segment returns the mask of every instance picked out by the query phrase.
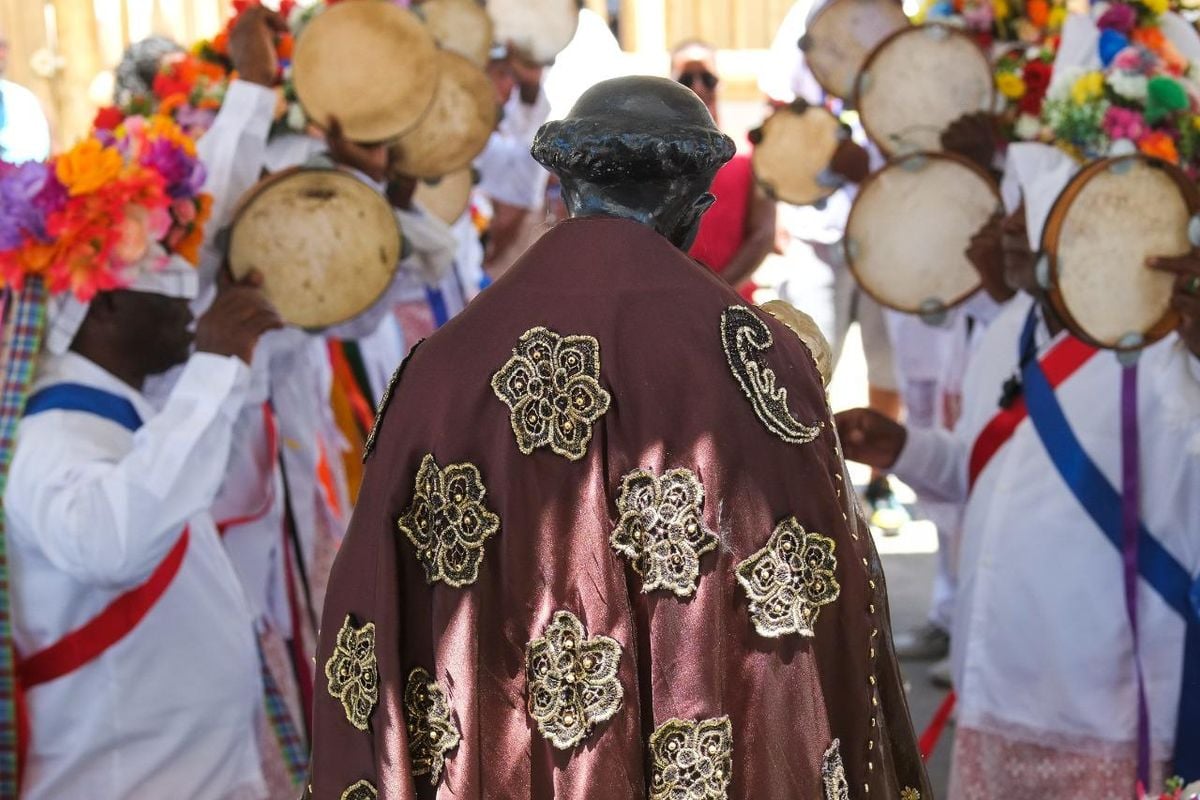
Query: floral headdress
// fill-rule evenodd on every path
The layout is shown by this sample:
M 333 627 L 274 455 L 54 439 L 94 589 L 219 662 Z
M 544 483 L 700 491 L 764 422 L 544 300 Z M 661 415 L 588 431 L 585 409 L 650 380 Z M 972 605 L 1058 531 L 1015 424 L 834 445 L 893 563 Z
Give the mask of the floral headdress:
M 1096 56 L 1101 69 L 1090 69 L 1076 65 L 1058 65 L 1041 110 L 1039 126 L 1026 129 L 1024 138 L 1053 142 L 1079 159 L 1092 159 L 1135 150 L 1181 166 L 1194 179 L 1200 176 L 1200 88 L 1193 79 L 1195 68 L 1165 36 L 1159 23 L 1168 0 L 1112 3 L 1094 23 L 1099 32 Z
M 1067 15 L 1066 0 L 931 0 L 916 17 L 918 22 L 942 22 L 960 27 L 986 49 L 1007 44 L 1040 45 L 1060 32 Z
M 194 143 L 168 116 L 126 118 L 111 129 L 98 129 L 70 150 L 44 162 L 31 162 L 16 166 L 0 163 L 0 288 L 20 289 L 27 277 L 40 276 L 51 294 L 68 293 L 86 303 L 98 292 L 128 287 L 147 266 L 147 256 L 156 243 L 196 265 L 212 198 L 200 192 L 205 180 L 204 168 L 197 158 Z

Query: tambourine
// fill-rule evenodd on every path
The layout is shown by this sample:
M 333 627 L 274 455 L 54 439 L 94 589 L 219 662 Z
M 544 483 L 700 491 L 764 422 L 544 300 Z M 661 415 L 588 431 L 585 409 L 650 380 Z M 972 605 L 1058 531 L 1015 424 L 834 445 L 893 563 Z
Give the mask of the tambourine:
M 293 80 L 299 101 L 308 118 L 323 126 L 335 115 L 348 139 L 363 142 L 385 142 L 413 128 L 426 112 L 433 100 L 438 78 L 437 48 L 431 33 L 412 12 L 384 0 L 358 0 L 330 5 L 313 18 L 298 38 L 293 59 Z
M 389 202 L 364 182 L 339 169 L 292 168 L 262 180 L 240 201 L 230 233 L 229 262 L 233 277 L 240 279 L 254 269 L 263 275 L 263 290 L 287 323 L 309 329 L 321 329 L 353 319 L 377 301 L 391 284 L 402 251 L 402 234 Z
M 390 166 L 396 173 L 424 179 L 434 179 L 458 170 L 470 164 L 485 147 L 497 123 L 499 112 L 494 86 L 487 74 L 465 57 L 453 52 L 442 50 L 434 56 L 438 69 L 436 94 L 432 105 L 416 126 L 396 141 Z
M 495 26 L 494 37 L 497 42 L 508 44 L 520 55 L 538 64 L 547 65 L 552 64 L 558 55 L 573 39 L 578 28 L 580 7 L 577 0 L 487 0 L 486 8 Z
M 477 66 L 482 68 L 487 66 L 493 41 L 494 24 L 486 11 L 476 0 L 427 0 L 412 8 L 425 23 L 439 47 L 466 57 Z
M 901 30 L 885 40 L 872 52 L 857 79 L 855 101 L 865 132 L 886 155 L 941 151 L 941 134 L 955 121 L 965 115 L 993 109 L 996 89 L 988 55 L 965 33 L 946 25 L 932 24 Z
M 857 76 L 872 50 L 882 41 L 894 33 L 909 27 L 909 21 L 903 10 L 902 5 L 894 0 L 833 0 L 815 14 L 799 44 L 805 56 L 805 63 L 821 87 L 830 94 L 847 100 L 852 98 Z
M 413 196 L 413 200 L 434 216 L 449 225 L 455 224 L 470 206 L 471 193 L 476 181 L 473 168 L 467 167 L 435 181 L 419 181 Z
M 1192 220 L 1200 206 L 1200 192 L 1178 167 L 1145 155 L 1135 154 L 1095 161 L 1078 173 L 1056 199 L 1043 230 L 1037 277 L 1060 319 L 1076 336 L 1098 347 L 1131 352 L 1162 338 L 1177 327 L 1180 319 L 1170 306 L 1175 276 L 1146 268 L 1147 258 L 1177 256 L 1191 251 L 1200 223 Z
M 885 307 L 935 320 L 947 310 L 965 300 L 982 287 L 982 279 L 965 254 L 971 239 L 1001 207 L 1001 195 L 991 176 L 969 160 L 949 153 L 922 153 L 899 157 L 862 183 L 846 225 L 844 248 L 848 265 L 863 290 Z
M 845 129 L 838 119 L 825 107 L 812 105 L 795 105 L 778 110 L 749 136 L 755 147 L 752 156 L 752 168 L 757 181 L 771 197 L 793 205 L 810 205 L 830 197 L 843 182 L 830 171 L 830 165 L 840 143 L 846 136 Z

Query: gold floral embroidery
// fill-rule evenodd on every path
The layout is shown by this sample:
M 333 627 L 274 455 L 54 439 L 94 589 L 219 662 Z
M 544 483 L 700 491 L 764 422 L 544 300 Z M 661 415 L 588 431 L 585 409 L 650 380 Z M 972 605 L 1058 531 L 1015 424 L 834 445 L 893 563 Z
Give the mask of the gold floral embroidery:
M 587 637 L 582 622 L 569 611 L 557 611 L 543 636 L 530 642 L 525 653 L 528 688 L 528 709 L 543 736 L 559 749 L 567 750 L 582 741 L 596 724 L 609 720 L 616 714 L 622 702 L 623 690 L 617 675 L 621 652 L 620 643 L 606 636 Z
M 405 690 L 404 701 L 406 722 L 413 775 L 417 777 L 428 774 L 432 784 L 436 785 L 445 764 L 445 755 L 459 744 L 461 737 L 451 718 L 449 705 L 443 689 L 425 669 L 417 667 L 410 672 Z
M 406 366 L 424 340 L 420 340 L 413 346 L 397 368 L 390 379 L 383 396 L 377 408 L 374 422 L 365 443 L 362 459 L 364 464 L 374 450 L 384 415 L 390 404 L 392 396 Z
M 788 409 L 786 388 L 776 386 L 776 376 L 773 370 L 756 360 L 755 356 L 773 347 L 773 337 L 766 323 L 745 306 L 730 306 L 721 315 L 721 336 L 723 346 L 731 372 L 751 404 L 757 416 L 767 429 L 786 442 L 800 444 L 812 442 L 819 436 L 823 428 L 823 422 L 810 426 L 800 423 Z
M 600 364 L 599 343 L 591 336 L 562 336 L 542 326 L 524 332 L 513 351 L 513 356 L 493 377 L 491 385 L 496 395 L 510 408 L 512 429 L 521 452 L 529 456 L 536 448 L 548 446 L 555 453 L 573 461 L 583 458 L 592 437 L 592 424 L 608 411 L 612 396 L 600 386 Z
M 676 800 L 681 797 L 690 800 L 724 800 L 732 774 L 732 727 L 728 716 L 697 721 L 671 719 L 655 730 L 650 739 L 650 749 L 653 773 L 650 800 Z
M 900 800 L 921 800 L 920 792 L 916 789 L 911 787 L 906 787 L 901 793 Z
M 836 738 L 823 756 L 822 773 L 825 800 L 850 800 L 849 787 L 840 750 L 840 741 Z
M 477 581 L 486 541 L 498 532 L 501 518 L 486 507 L 486 491 L 479 469 L 470 463 L 451 464 L 442 470 L 431 454 L 423 458 L 415 480 L 413 501 L 397 521 L 398 528 L 414 546 L 418 560 L 423 565 L 428 583 L 442 581 L 452 587 L 461 588 Z
M 348 721 L 356 728 L 363 731 L 368 730 L 368 720 L 377 702 L 379 685 L 375 649 L 375 625 L 370 622 L 357 629 L 354 625 L 351 618 L 348 614 L 337 636 L 334 652 L 326 663 L 325 668 L 329 694 L 341 701 Z
M 648 470 L 636 469 L 623 478 L 617 505 L 621 518 L 610 539 L 613 548 L 630 559 L 634 570 L 643 576 L 643 592 L 665 589 L 685 598 L 694 594 L 698 581 L 700 557 L 716 548 L 718 538 L 703 522 L 704 488 L 694 473 L 686 469 L 672 469 L 658 479 Z
M 750 599 L 750 612 L 758 633 L 771 639 L 792 633 L 807 637 L 814 636 L 813 628 L 821 607 L 835 601 L 841 590 L 835 576 L 837 563 L 834 553 L 836 546 L 834 541 L 817 533 L 807 532 L 794 517 L 789 517 L 777 526 L 764 548 L 737 566 L 737 577 Z
M 341 800 L 376 800 L 378 793 L 376 789 L 372 784 L 365 780 L 360 780 L 345 790 L 341 796 Z

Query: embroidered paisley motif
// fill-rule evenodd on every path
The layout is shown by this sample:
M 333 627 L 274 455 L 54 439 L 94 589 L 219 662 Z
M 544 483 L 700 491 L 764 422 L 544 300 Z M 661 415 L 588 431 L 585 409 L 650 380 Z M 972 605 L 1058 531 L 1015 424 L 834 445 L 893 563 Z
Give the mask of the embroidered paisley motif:
M 824 788 L 824 800 L 850 800 L 849 787 L 840 750 L 840 741 L 835 739 L 824 755 L 822 766 L 822 776 Z
M 370 622 L 357 629 L 354 625 L 351 618 L 348 614 L 336 638 L 335 649 L 325 666 L 329 694 L 341 702 L 348 721 L 356 728 L 365 732 L 368 728 L 368 720 L 377 702 L 379 685 L 375 649 L 375 625 Z
M 412 762 L 412 773 L 416 777 L 428 774 L 432 784 L 436 785 L 444 767 L 446 754 L 458 745 L 461 737 L 451 718 L 449 705 L 443 689 L 425 669 L 418 667 L 410 671 L 404 694 L 405 719 Z
M 398 528 L 413 545 L 430 584 L 441 581 L 453 587 L 460 588 L 476 582 L 483 558 L 486 541 L 498 532 L 501 518 L 486 507 L 486 490 L 478 468 L 469 463 L 452 464 L 441 470 L 431 454 L 423 458 L 415 480 L 413 501 L 397 521 Z
M 759 634 L 770 639 L 793 633 L 806 637 L 814 636 L 813 628 L 821 607 L 836 601 L 841 589 L 835 577 L 837 563 L 834 553 L 837 544 L 831 539 L 805 530 L 794 517 L 789 517 L 777 526 L 764 548 L 737 566 L 737 578 L 749 597 L 751 617 Z
M 900 800 L 921 800 L 920 792 L 916 789 L 911 787 L 907 787 L 900 793 Z
M 650 750 L 653 772 L 650 800 L 723 800 L 726 796 L 732 773 L 732 726 L 728 717 L 695 721 L 671 719 L 655 730 L 650 739 Z
M 716 548 L 718 538 L 705 524 L 703 518 L 704 488 L 694 473 L 686 469 L 674 469 L 657 478 L 648 470 L 636 469 L 623 478 L 617 506 L 621 519 L 610 540 L 614 549 L 631 560 L 634 570 L 643 577 L 643 593 L 663 588 L 683 598 L 693 596 L 698 582 L 700 557 Z
M 493 377 L 491 384 L 496 395 L 510 408 L 512 428 L 520 451 L 527 456 L 539 447 L 549 447 L 555 453 L 573 461 L 583 458 L 592 437 L 592 424 L 608 411 L 611 401 L 610 394 L 600 386 L 600 364 L 599 343 L 591 336 L 562 336 L 543 327 L 536 327 L 524 333 L 513 350 L 513 356 Z
M 812 442 L 821 434 L 823 423 L 811 426 L 805 425 L 795 419 L 787 405 L 787 388 L 776 386 L 776 374 L 756 358 L 773 346 L 773 337 L 766 323 L 745 306 L 730 306 L 721 315 L 721 339 L 731 372 L 751 404 L 757 416 L 767 429 L 786 442 L 800 444 Z
M 584 739 L 596 724 L 609 720 L 616 714 L 622 702 L 623 690 L 617 675 L 621 654 L 620 643 L 606 636 L 587 637 L 582 622 L 568 611 L 557 611 L 542 637 L 530 641 L 526 653 L 528 710 L 542 735 L 558 749 L 570 749 Z
M 342 794 L 340 800 L 375 800 L 379 797 L 376 789 L 372 784 L 365 780 L 360 780 L 345 790 Z

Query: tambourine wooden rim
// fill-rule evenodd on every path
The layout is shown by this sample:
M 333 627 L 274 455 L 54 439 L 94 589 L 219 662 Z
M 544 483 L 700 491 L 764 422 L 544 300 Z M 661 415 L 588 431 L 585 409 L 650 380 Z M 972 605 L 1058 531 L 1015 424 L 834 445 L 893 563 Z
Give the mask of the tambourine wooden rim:
M 309 330 L 320 330 L 350 321 L 369 309 L 387 291 L 399 262 L 403 247 L 403 235 L 391 206 L 385 198 L 354 176 L 338 168 L 315 167 L 293 167 L 273 174 L 263 179 L 239 199 L 229 229 L 227 252 L 230 271 L 235 279 L 241 279 L 252 269 L 261 267 L 242 254 L 261 252 L 261 246 L 249 242 L 244 250 L 238 247 L 238 233 L 240 225 L 261 200 L 282 185 L 305 176 L 320 174 L 340 183 L 346 191 L 360 197 L 366 203 L 378 203 L 377 215 L 390 220 L 392 224 L 375 230 L 385 231 L 381 259 L 390 264 L 390 270 L 381 270 L 375 282 L 375 290 L 364 294 L 361 302 L 337 315 L 319 319 L 299 319 L 297 315 L 288 313 L 290 304 L 287 298 L 279 296 L 281 287 L 272 290 L 268 275 L 264 275 L 263 289 L 287 322 Z M 347 276 L 346 285 L 362 286 L 364 274 Z
M 551 65 L 556 58 L 572 41 L 578 28 L 580 7 L 577 0 L 486 0 L 486 8 L 495 25 L 494 35 L 497 41 L 512 46 L 520 56 L 540 65 Z
M 807 144 L 803 142 L 771 144 L 771 128 L 786 122 L 789 116 L 802 117 L 810 113 L 823 115 L 828 121 L 829 129 L 833 136 L 833 145 L 824 161 L 823 171 L 827 172 L 843 136 L 841 123 L 833 113 L 823 106 L 809 105 L 801 111 L 792 107 L 785 107 L 778 110 L 764 121 L 761 127 L 752 133 L 752 140 L 755 145 L 751 158 L 751 166 L 758 185 L 773 199 L 797 206 L 811 205 L 832 196 L 841 187 L 841 182 L 833 180 L 822 183 L 820 174 L 813 175 L 811 183 L 816 190 L 809 192 L 771 174 L 773 170 L 766 162 L 773 156 L 777 158 L 783 155 L 774 148 L 788 148 L 806 152 Z
M 989 56 L 977 42 L 960 29 L 941 23 L 929 23 L 898 30 L 880 42 L 868 57 L 856 77 L 852 103 L 858 111 L 863 129 L 874 144 L 888 157 L 907 154 L 896 151 L 895 147 L 889 145 L 877 129 L 872 126 L 869 113 L 864 112 L 862 101 L 872 69 L 882 54 L 897 41 L 906 36 L 925 35 L 943 36 L 970 44 L 972 50 L 978 54 L 978 62 L 982 67 L 981 74 L 985 75 L 989 93 L 983 108 L 975 109 L 985 111 L 994 108 L 997 92 Z
M 475 184 L 474 170 L 468 167 L 450 174 L 435 182 L 419 181 L 413 199 L 430 213 L 448 225 L 454 225 L 470 207 L 472 190 Z
M 307 117 L 320 127 L 326 126 L 331 115 L 338 117 L 346 137 L 356 142 L 386 142 L 415 127 L 433 102 L 437 81 L 437 48 L 431 33 L 414 13 L 384 0 L 355 0 L 331 5 L 315 16 L 297 40 L 292 67 L 292 75 L 297 97 Z
M 439 66 L 436 95 L 432 104 L 417 126 L 396 141 L 394 159 L 390 166 L 398 174 L 425 179 L 436 179 L 467 166 L 483 151 L 498 121 L 499 112 L 493 83 L 487 74 L 462 55 L 447 50 L 438 52 L 435 58 Z
M 861 214 L 860 198 L 868 197 L 872 186 L 892 169 L 909 169 L 908 165 L 915 161 L 948 161 L 964 167 L 982 179 L 992 192 L 997 210 L 1002 207 L 1002 196 L 993 176 L 970 160 L 953 153 L 938 152 L 933 153 L 913 153 L 891 160 L 886 166 L 870 175 L 860 184 L 858 193 L 847 218 L 843 248 L 844 258 L 859 287 L 870 297 L 882 306 L 905 313 L 915 314 L 934 319 L 969 299 L 983 287 L 982 276 L 977 280 L 972 288 L 947 301 L 940 302 L 935 306 L 916 308 L 902 306 L 883 296 L 862 280 L 856 266 L 856 244 L 849 234 L 854 228 L 856 216 Z
M 1179 326 L 1181 316 L 1167 305 L 1158 321 L 1145 331 L 1128 331 L 1139 336 L 1141 340 L 1115 343 L 1100 341 L 1085 329 L 1071 312 L 1069 304 L 1060 287 L 1060 273 L 1059 250 L 1062 243 L 1062 234 L 1069 210 L 1086 186 L 1095 176 L 1110 170 L 1119 164 L 1136 161 L 1162 171 L 1177 187 L 1191 217 L 1200 211 L 1200 191 L 1177 166 L 1140 153 L 1096 160 L 1076 174 L 1055 200 L 1043 229 L 1039 270 L 1045 270 L 1045 275 L 1038 275 L 1038 280 L 1044 283 L 1047 297 L 1060 320 L 1075 336 L 1095 347 L 1123 352 L 1138 350 L 1165 337 Z M 1171 280 L 1170 276 L 1163 275 L 1163 281 Z
M 483 68 L 487 66 L 494 39 L 494 23 L 483 7 L 475 0 L 426 0 L 411 7 L 428 27 L 439 47 L 466 57 L 478 67 Z
M 832 75 L 826 73 L 824 69 L 806 60 L 806 65 L 816 81 L 827 93 L 844 100 L 853 99 L 857 82 L 857 74 L 861 71 L 870 55 L 871 50 L 864 49 L 856 69 L 850 71 L 850 80 L 848 85 L 839 85 Z M 818 30 L 823 17 L 827 20 L 832 17 L 831 12 L 842 3 L 857 2 L 872 2 L 872 0 L 833 0 L 817 11 L 808 25 L 806 34 L 798 44 L 806 53 L 811 47 L 811 42 L 815 39 L 814 30 Z M 901 32 L 912 26 L 904 12 L 902 4 L 893 0 L 873 0 L 878 5 L 892 5 L 898 13 L 897 21 L 902 22 L 894 33 Z

